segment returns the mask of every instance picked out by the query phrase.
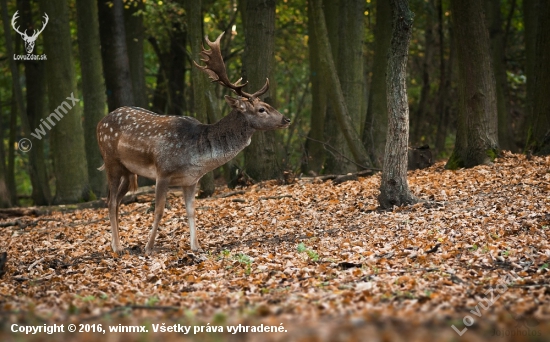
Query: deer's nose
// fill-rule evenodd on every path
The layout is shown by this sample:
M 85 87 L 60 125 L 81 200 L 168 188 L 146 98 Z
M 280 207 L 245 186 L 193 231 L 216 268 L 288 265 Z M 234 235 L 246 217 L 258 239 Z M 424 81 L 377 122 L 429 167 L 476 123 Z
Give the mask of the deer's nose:
M 282 122 L 284 124 L 289 124 L 291 121 L 289 118 L 283 117 Z

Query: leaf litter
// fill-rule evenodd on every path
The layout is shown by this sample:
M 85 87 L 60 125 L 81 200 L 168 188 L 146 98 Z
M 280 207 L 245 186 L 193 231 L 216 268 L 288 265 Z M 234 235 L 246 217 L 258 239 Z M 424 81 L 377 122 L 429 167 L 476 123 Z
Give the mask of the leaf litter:
M 289 340 L 353 340 L 366 334 L 380 340 L 401 336 L 420 341 L 436 332 L 444 341 L 458 338 L 451 325 L 462 331 L 466 326 L 462 318 L 469 315 L 476 320 L 464 336 L 490 338 L 490 332 L 529 320 L 529 329 L 543 336 L 550 336 L 550 277 L 550 157 L 530 157 L 505 152 L 494 164 L 455 171 L 445 170 L 442 161 L 427 169 L 408 172 L 410 190 L 423 202 L 383 212 L 377 208 L 380 174 L 336 185 L 313 178 L 295 180 L 293 184 L 283 185 L 270 181 L 244 188 L 230 196 L 227 188 L 218 189 L 215 197 L 196 200 L 198 237 L 204 253 L 190 253 L 188 224 L 180 190 L 170 191 L 153 256 L 144 256 L 143 251 L 153 219 L 149 202 L 121 205 L 120 236 L 127 253 L 119 256 L 110 250 L 111 235 L 107 209 L 87 209 L 49 215 L 36 224 L 0 228 L 0 252 L 7 252 L 0 288 L 0 337 L 9 331 L 9 323 L 33 320 L 39 323 L 121 320 L 132 321 L 184 320 L 198 324 L 209 322 L 284 322 L 288 333 L 276 335 L 262 335 L 256 339 Z M 26 224 L 35 221 L 36 217 L 22 217 Z

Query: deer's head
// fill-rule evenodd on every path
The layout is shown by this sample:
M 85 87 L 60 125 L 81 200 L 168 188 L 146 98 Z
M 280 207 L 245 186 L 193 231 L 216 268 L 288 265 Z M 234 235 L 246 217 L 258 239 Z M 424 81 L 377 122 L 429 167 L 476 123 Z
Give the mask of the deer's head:
M 259 96 L 263 95 L 269 88 L 269 79 L 266 79 L 265 85 L 259 90 L 252 94 L 247 93 L 242 89 L 248 83 L 240 84 L 242 78 L 233 83 L 229 81 L 221 52 L 220 41 L 224 33 L 223 31 L 213 43 L 205 36 L 206 42 L 211 49 L 207 51 L 203 48 L 200 54 L 206 66 L 201 66 L 194 62 L 196 66 L 207 74 L 213 82 L 216 82 L 234 91 L 240 97 L 236 98 L 225 96 L 226 102 L 234 109 L 242 113 L 253 128 L 259 130 L 270 130 L 289 127 L 290 119 L 287 118 L 274 108 L 268 104 L 260 100 Z
M 16 25 L 16 21 L 18 18 L 18 11 L 16 11 L 12 18 L 12 26 L 17 33 L 20 34 L 25 43 L 25 47 L 26 51 L 30 54 L 33 50 L 35 45 L 35 42 L 39 34 L 43 31 L 47 24 L 49 20 L 49 18 L 46 13 L 44 13 L 44 17 L 45 21 L 41 23 L 43 24 L 41 29 L 37 31 L 33 29 L 33 33 L 30 37 L 26 33 L 27 29 L 23 32 L 19 31 L 19 25 L 18 27 L 14 26 Z

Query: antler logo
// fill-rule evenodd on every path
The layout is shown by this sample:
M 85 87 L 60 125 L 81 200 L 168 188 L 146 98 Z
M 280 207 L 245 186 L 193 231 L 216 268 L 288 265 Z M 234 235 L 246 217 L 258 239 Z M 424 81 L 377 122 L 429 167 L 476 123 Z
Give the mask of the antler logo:
M 32 54 L 35 44 L 35 42 L 39 34 L 43 31 L 47 24 L 49 20 L 49 18 L 45 12 L 44 15 L 45 22 L 42 22 L 43 26 L 42 27 L 39 31 L 33 30 L 33 32 L 32 36 L 28 36 L 26 33 L 27 29 L 23 32 L 19 31 L 19 25 L 16 29 L 16 21 L 18 18 L 18 11 L 16 11 L 12 18 L 12 26 L 17 33 L 20 34 L 25 43 L 25 48 L 28 54 Z

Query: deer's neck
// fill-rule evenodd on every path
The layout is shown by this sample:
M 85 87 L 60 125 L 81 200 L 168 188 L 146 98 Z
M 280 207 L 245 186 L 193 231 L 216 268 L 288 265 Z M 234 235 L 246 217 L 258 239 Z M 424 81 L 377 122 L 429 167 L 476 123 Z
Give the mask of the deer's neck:
M 211 161 L 209 166 L 214 168 L 222 165 L 234 157 L 247 146 L 250 144 L 251 138 L 255 130 L 250 125 L 242 113 L 234 110 L 215 124 L 207 125 L 205 129 L 205 137 L 209 151 L 203 151 L 208 154 Z

